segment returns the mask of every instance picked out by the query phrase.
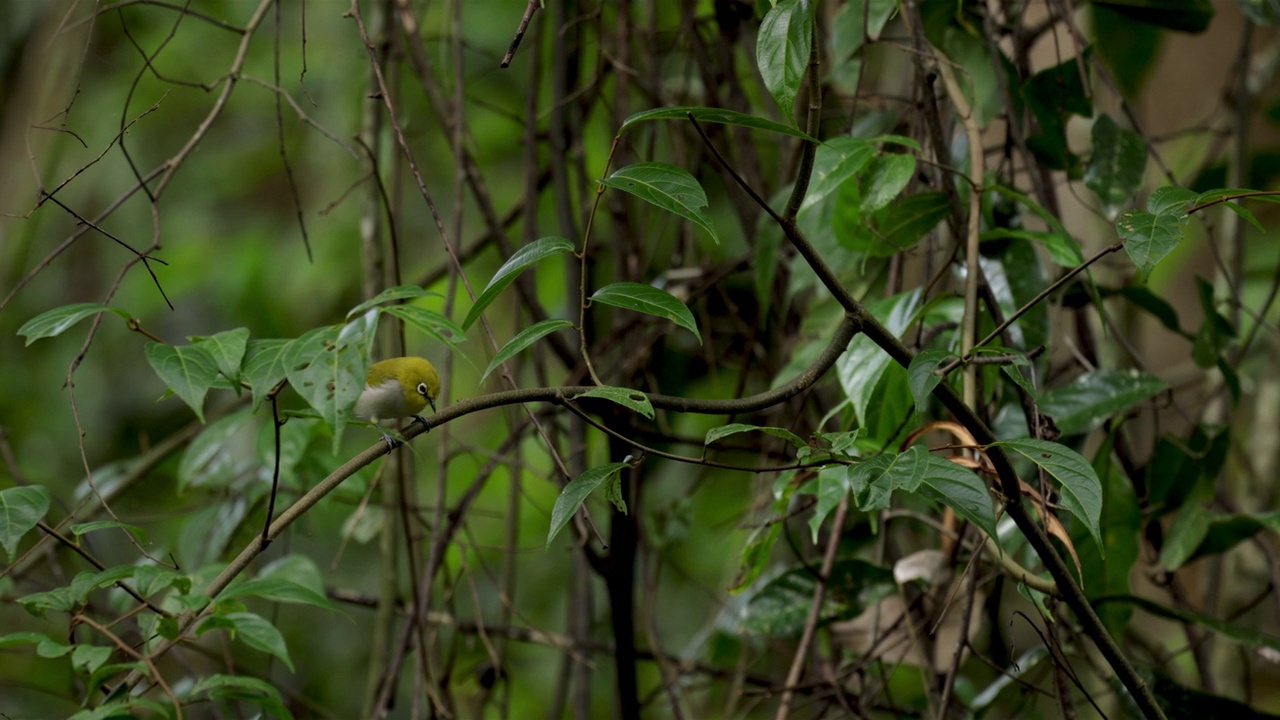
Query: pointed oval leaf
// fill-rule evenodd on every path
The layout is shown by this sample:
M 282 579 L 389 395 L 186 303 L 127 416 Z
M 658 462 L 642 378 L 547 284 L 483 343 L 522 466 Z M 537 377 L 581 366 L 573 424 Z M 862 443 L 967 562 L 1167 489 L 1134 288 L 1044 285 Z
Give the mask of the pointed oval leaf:
M 1146 400 L 1167 389 L 1167 384 L 1158 377 L 1134 370 L 1098 370 L 1080 376 L 1067 385 L 1044 392 L 1040 400 L 1040 411 L 1053 417 L 1057 426 L 1064 436 L 1081 434 L 1099 427 L 1105 420 Z
M 227 378 L 234 381 L 238 379 L 250 332 L 248 328 L 238 328 L 206 337 L 193 337 L 189 339 L 193 346 L 199 347 L 207 351 L 214 360 L 219 371 Z
M 341 328 L 336 325 L 315 329 L 294 340 L 285 348 L 281 361 L 285 368 L 290 385 L 321 417 L 334 430 L 333 449 L 337 452 L 350 410 L 363 390 L 366 360 L 361 353 L 362 343 L 340 343 Z
M 125 310 L 96 303 L 81 303 L 58 307 L 40 314 L 24 323 L 17 331 L 18 335 L 26 338 L 25 346 L 29 346 L 38 339 L 57 336 L 85 318 L 104 312 L 113 312 L 128 321 L 132 316 Z
M 813 514 L 809 521 L 812 542 L 817 545 L 819 537 L 819 531 L 826 518 L 839 504 L 844 497 L 851 489 L 849 472 L 852 466 L 840 466 L 826 467 L 819 473 L 816 497 L 817 501 Z
M 600 183 L 624 191 L 667 211 L 688 219 L 704 229 L 718 245 L 719 241 L 715 228 L 706 212 L 701 209 L 709 205 L 705 192 L 694 176 L 681 168 L 662 162 L 643 162 L 629 165 L 619 169 Z
M 808 0 L 779 0 L 762 20 L 757 36 L 757 64 L 766 87 L 789 121 L 793 119 L 795 99 L 803 81 L 809 60 L 813 30 Z
M 700 122 L 704 122 L 739 126 L 787 135 L 801 139 L 818 142 L 807 134 L 794 128 L 770 120 L 733 111 L 717 108 L 686 106 L 660 108 L 636 113 L 625 120 L 619 128 L 619 134 L 630 126 L 640 122 L 665 119 L 687 120 L 691 117 Z
M 914 397 L 916 409 L 923 413 L 929 396 L 934 388 L 941 382 L 942 377 L 933 372 L 943 362 L 957 356 L 953 353 L 939 349 L 929 349 L 919 353 L 913 358 L 907 371 L 908 383 Z
M 982 479 L 972 471 L 946 459 L 928 454 L 926 474 L 919 491 L 921 495 L 952 508 L 961 517 L 977 526 L 992 539 L 997 538 L 995 518 L 991 495 Z
M 215 616 L 209 619 L 220 618 L 224 623 L 218 623 L 232 630 L 232 636 L 253 648 L 277 657 L 292 671 L 294 667 L 282 634 L 276 627 L 263 617 L 251 612 L 234 612 Z
M 592 294 L 591 301 L 644 313 L 669 320 L 695 334 L 700 344 L 702 340 L 691 312 L 682 302 L 666 291 L 647 285 L 628 282 L 617 282 L 602 287 Z
M 484 311 L 515 278 L 518 274 L 531 265 L 554 255 L 574 251 L 573 243 L 561 237 L 544 237 L 526 245 L 515 252 L 495 273 L 485 288 L 476 299 L 475 303 L 462 323 L 462 330 L 468 330 Z
M 573 399 L 589 397 L 605 399 L 640 413 L 651 420 L 655 417 L 654 410 L 647 396 L 638 391 L 619 387 L 599 387 L 577 395 Z
M 563 328 L 573 327 L 573 322 L 563 319 L 549 319 L 533 325 L 520 332 L 500 349 L 486 368 L 480 380 L 481 383 L 498 367 L 504 362 L 533 344 L 543 337 Z
M 22 536 L 37 525 L 49 509 L 50 495 L 44 487 L 35 485 L 8 488 L 0 491 L 0 542 L 12 560 Z
M 347 320 L 370 309 L 390 302 L 406 300 L 426 296 L 443 297 L 438 293 L 426 290 L 419 286 L 413 285 L 400 285 L 385 290 L 374 297 L 352 308 L 346 315 Z
M 1102 488 L 1100 479 L 1091 465 L 1076 452 L 1060 444 L 1032 438 L 1021 438 L 993 443 L 1024 456 L 1057 480 L 1061 488 L 1062 505 L 1085 524 L 1097 545 L 1101 554 L 1105 555 L 1105 547 L 1101 538 L 1100 520 L 1102 509 Z
M 730 435 L 746 432 L 762 432 L 787 441 L 798 448 L 807 446 L 807 442 L 792 432 L 783 428 L 753 425 L 741 423 L 733 423 L 708 430 L 705 437 L 704 444 L 709 445 L 714 442 Z
M 456 345 L 465 338 L 465 330 L 442 314 L 413 305 L 398 305 L 383 308 L 381 312 L 397 317 L 412 326 L 435 338 L 445 345 Z
M 175 346 L 164 343 L 150 342 L 145 349 L 146 358 L 162 381 L 191 407 L 199 419 L 204 423 L 203 404 L 205 396 L 217 378 L 219 372 L 216 360 L 204 349 L 198 346 Z
M 888 205 L 907 185 L 913 176 L 916 164 L 914 156 L 900 153 L 885 153 L 875 157 L 860 176 L 859 183 L 861 190 L 861 209 L 863 213 L 871 213 Z
M 588 470 L 567 484 L 557 499 L 553 508 L 546 546 L 547 550 L 556 536 L 576 513 L 587 497 L 595 490 L 628 465 L 625 463 L 611 463 Z
M 1130 200 L 1140 187 L 1147 162 L 1147 147 L 1142 137 L 1133 131 L 1122 128 L 1108 115 L 1103 112 L 1094 123 L 1092 130 L 1093 151 L 1085 170 L 1085 184 L 1099 198 L 1103 213 L 1109 218 L 1114 218 L 1122 206 Z
M 863 139 L 846 136 L 834 137 L 817 147 L 814 159 L 813 179 L 801 208 L 803 210 L 816 204 L 838 189 L 841 185 L 862 170 L 875 155 L 875 148 L 873 144 Z
M 242 368 L 242 377 L 249 383 L 253 400 L 252 410 L 256 411 L 271 389 L 287 376 L 283 361 L 284 351 L 292 341 L 285 339 L 263 339 L 248 341 Z

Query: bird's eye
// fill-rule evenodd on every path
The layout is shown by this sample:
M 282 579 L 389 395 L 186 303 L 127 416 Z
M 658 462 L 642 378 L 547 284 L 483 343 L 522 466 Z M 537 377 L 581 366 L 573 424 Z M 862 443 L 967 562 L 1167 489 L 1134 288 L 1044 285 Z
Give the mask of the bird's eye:
M 419 383 L 417 387 L 417 392 L 424 397 L 428 397 L 428 389 L 425 383 Z

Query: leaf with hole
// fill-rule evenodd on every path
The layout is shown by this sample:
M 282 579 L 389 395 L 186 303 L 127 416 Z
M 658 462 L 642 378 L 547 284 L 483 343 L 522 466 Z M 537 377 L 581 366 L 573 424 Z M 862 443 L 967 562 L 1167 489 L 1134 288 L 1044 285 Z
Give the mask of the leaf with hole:
M 1105 546 L 1102 540 L 1100 521 L 1102 509 L 1102 488 L 1100 479 L 1091 465 L 1076 452 L 1060 444 L 1032 438 L 1021 438 L 996 442 L 991 445 L 1006 448 L 1025 457 L 1057 481 L 1061 489 L 1061 504 L 1085 524 L 1098 547 L 1101 555 L 1105 556 Z

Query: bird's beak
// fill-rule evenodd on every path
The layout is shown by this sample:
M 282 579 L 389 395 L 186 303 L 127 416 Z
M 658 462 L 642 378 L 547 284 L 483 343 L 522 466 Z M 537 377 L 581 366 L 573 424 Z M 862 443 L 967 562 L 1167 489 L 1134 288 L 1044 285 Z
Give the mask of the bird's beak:
M 433 413 L 437 412 L 436 406 L 433 398 L 428 398 L 429 405 L 431 406 Z

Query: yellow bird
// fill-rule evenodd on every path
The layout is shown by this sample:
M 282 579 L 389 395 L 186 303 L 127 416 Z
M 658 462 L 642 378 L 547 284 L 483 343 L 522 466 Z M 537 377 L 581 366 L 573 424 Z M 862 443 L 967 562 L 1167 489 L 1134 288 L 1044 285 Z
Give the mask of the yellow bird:
M 397 357 L 375 363 L 369 368 L 366 378 L 366 385 L 355 406 L 355 414 L 368 420 L 376 426 L 383 420 L 411 417 L 425 424 L 425 420 L 418 414 L 429 405 L 435 411 L 435 400 L 439 395 L 441 384 L 439 373 L 428 360 L 418 357 Z M 397 443 L 390 435 L 384 433 L 383 438 L 393 450 Z

